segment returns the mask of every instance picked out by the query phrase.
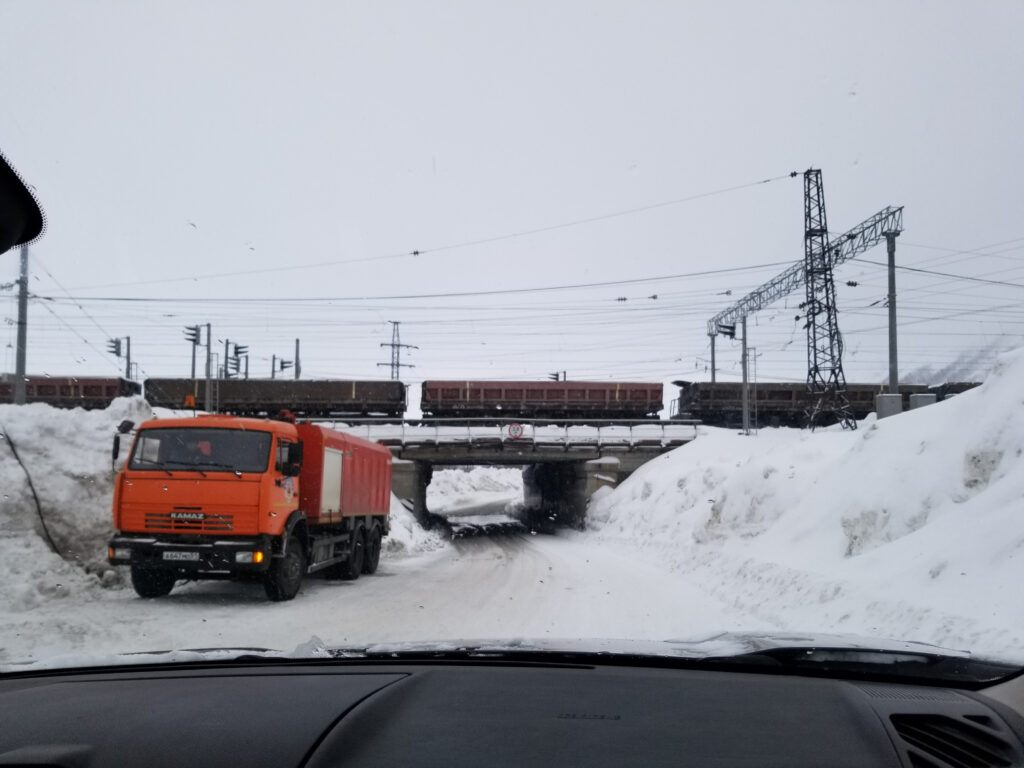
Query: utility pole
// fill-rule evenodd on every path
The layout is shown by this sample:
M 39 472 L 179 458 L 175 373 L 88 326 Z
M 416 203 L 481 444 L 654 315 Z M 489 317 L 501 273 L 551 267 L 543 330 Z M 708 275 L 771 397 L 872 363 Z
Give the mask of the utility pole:
M 20 250 L 20 275 L 19 279 L 18 308 L 14 396 L 14 404 L 26 404 L 26 361 L 27 339 L 27 304 L 28 282 L 28 244 L 22 244 Z
M 229 361 L 230 357 L 229 352 L 229 340 L 225 337 L 224 344 L 224 354 L 223 358 L 224 362 L 223 367 L 223 378 L 226 379 L 230 378 Z
M 404 364 L 400 362 L 400 352 L 402 348 L 413 349 L 418 349 L 417 346 L 400 343 L 399 321 L 387 321 L 393 325 L 392 343 L 380 343 L 381 347 L 391 347 L 391 359 L 390 363 L 377 363 L 378 367 L 385 366 L 389 366 L 391 370 L 390 375 L 391 380 L 398 381 L 401 367 L 416 367 L 411 364 Z
M 711 382 L 712 384 L 716 383 L 716 369 L 715 344 L 716 334 L 710 334 L 710 349 L 711 357 L 710 355 L 711 367 Z
M 899 231 L 886 231 L 884 234 L 887 242 L 888 262 L 888 295 L 889 373 L 888 394 L 899 394 L 897 351 L 896 287 L 895 264 L 895 238 L 899 235 Z
M 212 357 L 211 340 L 212 336 L 211 323 L 206 323 L 206 358 L 205 381 L 204 405 L 207 412 L 214 412 L 212 405 Z
M 300 359 L 300 341 L 297 337 L 295 341 L 294 368 L 294 376 L 295 380 L 299 380 L 301 368 Z
M 749 404 L 748 379 L 748 357 L 747 334 L 747 317 L 745 314 L 741 320 L 742 325 L 741 356 L 742 382 L 742 411 L 743 435 L 749 435 L 750 431 Z

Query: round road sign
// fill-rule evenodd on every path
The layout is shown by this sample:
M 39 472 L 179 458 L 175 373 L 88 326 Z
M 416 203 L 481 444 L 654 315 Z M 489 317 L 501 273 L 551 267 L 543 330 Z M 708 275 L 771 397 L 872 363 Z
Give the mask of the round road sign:
M 522 437 L 524 430 L 523 425 L 519 423 L 513 423 L 508 426 L 508 432 L 509 436 L 513 439 L 517 439 Z

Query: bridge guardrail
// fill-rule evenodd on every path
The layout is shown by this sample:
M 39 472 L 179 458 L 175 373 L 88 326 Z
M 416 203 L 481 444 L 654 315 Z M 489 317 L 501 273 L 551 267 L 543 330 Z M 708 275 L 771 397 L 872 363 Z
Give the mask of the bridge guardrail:
M 610 424 L 606 421 L 568 420 L 520 420 L 468 419 L 459 424 L 418 420 L 396 423 L 378 419 L 338 419 L 318 422 L 363 438 L 387 445 L 458 445 L 503 448 L 519 446 L 536 448 L 594 448 L 615 447 L 660 449 L 684 444 L 696 438 L 697 421 L 652 422 L 648 421 L 624 422 Z

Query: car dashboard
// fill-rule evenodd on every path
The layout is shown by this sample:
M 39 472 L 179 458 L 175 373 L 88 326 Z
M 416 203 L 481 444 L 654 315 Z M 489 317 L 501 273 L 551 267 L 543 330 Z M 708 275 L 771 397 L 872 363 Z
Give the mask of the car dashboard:
M 12 673 L 0 679 L 0 766 L 309 766 L 411 767 L 420 766 L 834 766 L 1011 766 L 1024 764 L 1024 721 L 1014 709 L 974 690 L 798 675 L 623 663 L 612 659 L 588 663 L 428 658 L 415 659 L 340 659 L 270 662 L 264 660 Z

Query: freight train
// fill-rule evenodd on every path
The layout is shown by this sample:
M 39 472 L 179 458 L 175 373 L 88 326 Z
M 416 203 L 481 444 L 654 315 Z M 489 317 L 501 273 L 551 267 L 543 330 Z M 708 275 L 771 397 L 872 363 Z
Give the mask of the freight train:
M 697 419 L 710 426 L 734 428 L 740 427 L 743 421 L 742 384 L 738 382 L 701 382 L 675 381 L 680 388 L 679 400 L 672 402 L 671 418 Z M 816 403 L 804 383 L 760 382 L 749 386 L 749 405 L 752 425 L 763 427 L 806 427 L 808 413 Z M 847 384 L 845 392 L 853 417 L 859 421 L 875 410 L 875 396 L 886 392 L 885 386 L 868 384 Z M 960 382 L 931 387 L 920 385 L 900 385 L 904 411 L 909 409 L 909 396 L 915 394 L 935 394 L 938 401 L 979 385 L 975 383 Z
M 421 409 L 425 417 L 449 419 L 483 418 L 636 419 L 656 418 L 663 405 L 663 386 L 659 383 L 613 382 L 456 381 L 427 381 L 422 384 Z M 406 386 L 399 381 L 279 380 L 230 379 L 212 381 L 212 410 L 238 415 L 272 416 L 281 411 L 289 411 L 297 416 L 321 418 L 381 416 L 400 419 L 406 411 Z M 145 390 L 146 399 L 152 406 L 179 409 L 186 407 L 205 408 L 205 381 L 190 379 L 147 379 Z
M 242 379 L 212 380 L 211 385 L 213 402 L 208 406 L 205 402 L 205 380 L 149 378 L 145 383 L 145 398 L 152 406 L 177 409 L 191 407 L 243 416 L 274 416 L 283 411 L 289 411 L 295 415 L 309 418 L 382 416 L 401 418 L 406 408 L 405 385 L 398 381 L 296 380 L 282 379 Z
M 111 377 L 57 376 L 42 376 L 35 375 L 26 377 L 26 403 L 39 402 L 62 408 L 104 409 L 116 398 L 141 394 L 141 387 L 139 383 L 122 378 Z M 0 379 L 0 403 L 13 403 L 15 384 L 13 374 L 4 374 Z

